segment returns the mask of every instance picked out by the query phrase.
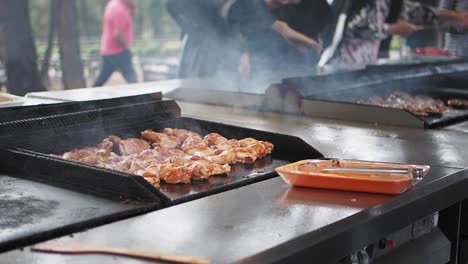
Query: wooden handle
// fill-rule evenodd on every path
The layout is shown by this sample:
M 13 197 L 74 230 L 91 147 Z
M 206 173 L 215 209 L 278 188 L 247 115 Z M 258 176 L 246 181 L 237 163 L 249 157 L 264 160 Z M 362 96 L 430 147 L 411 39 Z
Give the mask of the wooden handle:
M 51 253 L 74 254 L 102 254 L 117 255 L 140 258 L 155 260 L 160 260 L 169 262 L 180 263 L 206 264 L 210 264 L 212 263 L 209 259 L 203 258 L 185 256 L 181 256 L 170 254 L 164 254 L 155 252 L 151 252 L 120 248 L 102 247 L 74 244 L 55 242 L 49 242 L 37 245 L 36 245 L 31 248 L 34 251 L 44 252 Z
M 180 263 L 207 264 L 213 263 L 208 259 L 195 257 L 185 256 L 181 256 L 169 254 L 165 254 L 154 252 L 149 252 L 129 249 L 111 248 L 102 249 L 102 253 L 105 253 L 126 256 L 130 256 L 140 258 L 150 259 L 157 260 Z

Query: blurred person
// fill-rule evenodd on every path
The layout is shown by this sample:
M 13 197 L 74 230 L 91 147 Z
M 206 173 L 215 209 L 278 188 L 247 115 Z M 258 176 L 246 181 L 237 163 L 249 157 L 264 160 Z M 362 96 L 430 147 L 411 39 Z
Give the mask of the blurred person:
M 439 45 L 439 35 L 437 30 L 433 27 L 428 27 L 430 28 L 425 28 L 413 33 L 406 41 L 406 45 L 413 49 L 419 47 L 429 47 L 427 46 L 438 47 Z M 403 10 L 404 0 L 392 0 L 390 3 L 390 7 L 389 14 L 386 19 L 385 22 L 389 24 L 397 22 L 400 18 L 401 13 Z M 379 49 L 379 58 L 390 58 L 390 47 L 393 37 L 394 36 L 389 36 L 389 37 L 381 41 Z M 439 0 L 412 0 L 415 2 L 422 4 L 426 6 L 437 6 Z
M 293 49 L 297 52 L 307 53 L 311 50 L 319 50 L 320 46 L 316 41 L 293 29 L 285 22 L 277 19 L 272 12 L 287 6 L 301 4 L 302 0 L 203 0 L 199 1 L 191 0 L 168 0 L 168 10 L 184 31 L 185 45 L 180 66 L 180 78 L 186 78 L 228 76 L 238 79 L 240 73 L 246 79 L 251 72 L 257 74 L 257 68 L 267 72 L 273 67 L 277 69 L 285 68 L 281 63 L 282 53 L 287 53 L 285 49 Z
M 450 30 L 445 35 L 445 48 L 450 51 L 455 55 L 461 57 L 468 57 L 468 24 L 465 19 L 464 23 L 459 23 L 452 26 Z M 441 0 L 440 7 L 444 9 L 457 12 L 460 15 L 466 16 L 466 11 L 468 11 L 468 0 Z
M 238 0 L 232 7 L 228 15 L 228 20 L 241 34 L 245 42 L 245 52 L 246 60 L 241 63 L 241 72 L 250 73 L 251 77 L 259 79 L 276 79 L 293 76 L 306 75 L 312 73 L 318 61 L 321 47 L 315 40 L 320 38 L 321 34 L 331 21 L 331 8 L 325 0 L 299 0 L 283 1 L 279 0 L 258 2 L 245 0 Z M 300 42 L 292 41 L 280 31 L 283 26 L 288 30 L 296 31 L 299 36 L 308 38 L 308 42 Z M 242 71 L 242 67 L 247 67 L 248 70 Z
M 167 8 L 169 12 L 181 29 L 182 33 L 183 49 L 179 65 L 178 78 L 204 78 L 208 77 L 219 78 L 231 78 L 230 73 L 237 71 L 236 63 L 241 55 L 240 46 L 240 42 L 237 35 L 233 34 L 229 26 L 220 15 L 221 10 L 226 1 L 224 0 L 169 0 L 167 3 Z
M 130 50 L 130 46 L 133 40 L 133 16 L 136 6 L 136 0 L 109 0 L 105 8 L 103 22 L 103 28 L 101 40 L 101 45 L 102 67 L 93 87 L 102 86 L 108 79 L 114 71 L 119 71 L 129 83 L 137 83 L 137 77 L 132 64 L 132 55 Z
M 251 77 L 266 80 L 294 76 L 310 74 L 313 70 L 319 58 L 321 47 L 314 39 L 318 39 L 323 30 L 331 20 L 331 10 L 326 1 L 316 0 L 282 0 L 260 1 L 238 0 L 231 8 L 227 17 L 229 22 L 242 36 L 245 42 L 245 57 L 241 64 L 241 73 L 250 73 L 243 78 Z
M 409 47 L 413 50 L 419 47 L 432 47 L 441 48 L 441 40 L 439 32 L 435 26 L 429 27 L 415 33 L 407 39 L 406 44 Z M 436 7 L 439 3 L 439 0 L 412 0 L 428 6 L 432 6 Z
M 343 39 L 332 63 L 333 65 L 346 66 L 365 65 L 375 63 L 377 61 L 380 42 L 392 35 L 398 35 L 404 37 L 409 37 L 418 31 L 424 29 L 424 26 L 428 25 L 432 26 L 440 21 L 444 23 L 463 23 L 464 19 L 463 14 L 455 13 L 451 11 L 428 6 L 418 3 L 410 1 L 402 0 L 400 10 L 394 23 L 386 23 L 386 18 L 389 17 L 392 0 L 362 0 L 360 1 L 354 1 L 349 13 L 349 17 Z

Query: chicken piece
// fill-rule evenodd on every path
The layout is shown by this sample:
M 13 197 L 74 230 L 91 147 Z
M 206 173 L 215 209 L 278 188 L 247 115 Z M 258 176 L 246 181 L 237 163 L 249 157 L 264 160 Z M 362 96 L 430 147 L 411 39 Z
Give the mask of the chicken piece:
M 160 186 L 160 179 L 156 177 L 144 177 L 144 179 L 150 183 L 152 185 L 157 188 L 161 187 Z
M 237 155 L 236 152 L 231 149 L 227 150 L 225 150 L 218 154 L 204 157 L 209 161 L 219 164 L 232 164 L 236 163 L 237 159 Z
M 157 152 L 158 159 L 162 161 L 165 161 L 171 158 L 185 155 L 185 154 L 182 150 L 176 149 L 168 149 L 160 147 L 157 147 L 153 150 Z
M 170 157 L 171 158 L 166 159 L 166 163 L 171 163 L 181 165 L 179 166 L 184 166 L 191 162 L 199 160 L 204 160 L 204 158 L 196 155 L 189 155 L 184 153 L 183 155 Z
M 187 155 L 188 154 L 201 157 L 206 159 L 207 157 L 211 156 L 216 155 L 217 151 L 218 150 L 210 148 L 208 147 L 204 147 L 206 148 L 198 149 L 192 149 L 188 151 L 187 150 Z
M 272 142 L 264 141 L 258 141 L 261 143 L 265 146 L 266 150 L 266 154 L 271 154 L 271 152 L 272 152 L 274 148 L 274 144 L 270 143 Z
M 134 174 L 136 171 L 143 170 L 149 166 L 161 164 L 161 162 L 156 159 L 150 160 L 139 160 L 137 159 L 132 162 L 129 168 L 126 172 L 132 174 Z
M 267 154 L 265 145 L 257 141 L 256 143 L 253 143 L 243 148 L 245 149 L 250 153 L 254 155 L 258 158 L 260 158 L 266 156 Z
M 154 175 L 149 172 L 145 170 L 141 170 L 137 171 L 133 174 L 141 176 L 152 185 L 157 188 L 161 187 L 160 186 L 160 180 L 158 176 Z
M 272 152 L 274 147 L 275 147 L 271 142 L 265 141 L 260 141 L 253 138 L 245 138 L 241 140 L 239 140 L 239 145 L 247 150 L 258 158 L 264 157 Z
M 216 133 L 211 133 L 207 135 L 204 138 L 205 143 L 210 147 L 218 145 L 222 143 L 228 143 L 228 140 L 224 137 Z
M 157 149 L 148 149 L 144 151 L 137 155 L 131 155 L 126 157 L 126 163 L 117 164 L 119 170 L 124 171 L 131 174 L 135 173 L 137 171 L 143 170 L 150 166 L 163 164 L 170 162 L 171 158 L 180 156 L 186 154 L 180 150 L 174 149 L 167 149 L 159 148 Z
M 185 166 L 181 166 L 177 164 L 169 163 L 167 164 L 155 165 L 147 167 L 145 170 L 146 176 L 152 175 L 153 177 L 157 177 L 167 183 L 173 183 L 171 184 L 180 183 L 190 183 L 190 173 L 189 169 Z
M 122 139 L 119 143 L 118 142 L 119 146 L 120 155 L 125 156 L 133 154 L 138 154 L 144 151 L 145 150 L 150 148 L 150 147 L 149 143 L 144 140 L 136 138 L 131 138 L 123 140 Z
M 231 139 L 226 142 L 222 142 L 219 144 L 215 146 L 217 150 L 223 150 L 221 151 L 229 150 L 234 148 L 241 147 L 238 140 L 234 139 Z
M 245 163 L 253 163 L 257 160 L 257 156 L 256 156 L 250 152 L 247 148 L 234 148 L 232 151 L 236 153 L 236 158 L 238 162 Z
M 88 164 L 97 164 L 98 161 L 95 155 L 99 148 L 93 147 L 84 147 L 86 148 L 77 149 L 64 153 L 61 157 L 64 159 L 78 161 Z M 94 158 L 92 159 L 87 160 L 89 159 L 88 158 Z
M 165 128 L 163 131 L 163 133 L 169 136 L 174 136 L 178 138 L 180 142 L 181 143 L 182 143 L 189 137 L 193 137 L 201 139 L 201 136 L 198 134 L 194 132 L 187 130 L 183 129 L 179 129 Z
M 107 163 L 116 162 L 120 161 L 120 157 L 116 154 L 108 150 L 94 147 L 84 147 L 86 148 L 77 149 L 67 152 L 60 156 L 62 158 L 68 160 L 72 160 L 81 162 L 86 164 L 93 165 L 98 165 L 103 163 Z
M 246 138 L 242 140 L 238 140 L 241 147 L 247 148 L 248 151 L 258 157 L 258 158 L 266 156 L 266 155 L 271 153 L 274 147 L 275 146 L 271 143 L 266 141 L 259 141 L 255 139 L 251 138 Z
M 111 163 L 103 163 L 99 164 L 100 167 L 104 167 L 105 168 L 114 170 L 127 173 L 129 172 L 132 162 L 126 159 L 124 159 L 119 162 Z
M 225 174 L 229 172 L 230 172 L 230 166 L 227 164 L 222 165 L 207 161 L 208 160 L 199 160 L 197 161 L 193 161 L 187 164 L 186 166 L 190 172 L 190 176 L 192 179 L 199 180 L 207 179 L 212 176 L 214 175 Z
M 99 149 L 104 149 L 110 152 L 113 150 L 114 146 L 114 142 L 109 138 L 105 138 L 98 146 Z
M 184 154 L 182 151 L 174 149 L 165 149 L 159 148 L 161 149 L 149 149 L 145 150 L 134 157 L 131 161 L 131 165 L 128 171 L 130 173 L 134 173 L 135 171 L 142 170 L 150 166 L 154 165 L 163 164 L 168 158 L 173 156 L 180 155 L 180 153 Z
M 259 141 L 253 138 L 245 138 L 243 139 L 238 141 L 239 145 L 242 147 L 246 147 L 250 145 L 258 142 Z
M 135 156 L 135 159 L 143 160 L 158 159 L 159 159 L 160 154 L 157 150 L 153 149 L 146 149 L 139 153 Z
M 181 148 L 184 152 L 190 154 L 195 154 L 193 153 L 200 150 L 204 150 L 208 148 L 208 146 L 204 140 L 199 137 L 193 136 L 195 137 L 190 137 L 186 138 L 186 139 L 182 145 Z
M 451 99 L 447 101 L 447 105 L 456 108 L 466 108 L 468 105 L 468 100 L 464 99 Z
M 141 138 L 145 140 L 149 141 L 153 143 L 153 147 L 160 147 L 172 149 L 178 148 L 180 144 L 180 140 L 176 137 L 175 136 L 171 136 L 161 133 L 156 132 L 152 130 L 146 130 L 142 132 L 141 133 Z

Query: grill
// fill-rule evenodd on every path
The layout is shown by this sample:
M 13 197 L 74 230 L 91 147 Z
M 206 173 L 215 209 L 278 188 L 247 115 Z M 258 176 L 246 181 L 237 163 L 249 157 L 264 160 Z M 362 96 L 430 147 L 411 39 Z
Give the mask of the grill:
M 468 93 L 465 86 L 468 69 L 468 63 L 464 61 L 429 64 L 406 66 L 399 70 L 391 66 L 381 68 L 375 67 L 362 71 L 346 73 L 329 76 L 321 76 L 285 79 L 282 83 L 271 87 L 270 92 L 276 90 L 283 94 L 295 95 L 288 97 L 298 98 L 290 101 L 289 112 L 297 113 L 324 118 L 371 123 L 375 123 L 408 127 L 437 128 L 468 120 L 468 110 L 447 108 L 441 115 L 421 116 L 415 115 L 405 110 L 356 103 L 360 100 L 373 96 L 385 97 L 394 92 L 399 91 L 414 95 L 423 95 L 444 101 L 451 99 L 468 99 Z
M 180 117 L 180 110 L 173 100 L 158 100 L 130 105 L 106 107 L 96 109 L 1 123 L 0 130 L 8 132 L 2 138 L 2 142 L 10 142 L 3 146 L 2 158 L 7 161 L 5 168 L 8 173 L 25 175 L 29 178 L 99 195 L 109 196 L 113 198 L 122 197 L 129 199 L 151 199 L 152 195 L 166 204 L 172 204 L 197 198 L 275 176 L 274 168 L 283 164 L 303 158 L 318 158 L 323 156 L 299 138 L 195 119 Z M 215 132 L 230 138 L 240 138 L 251 137 L 272 142 L 276 145 L 273 154 L 252 164 L 236 164 L 228 176 L 215 177 L 205 182 L 197 182 L 187 185 L 164 185 L 159 189 L 154 188 L 140 177 L 52 157 L 48 154 L 58 154 L 73 149 L 97 144 L 104 138 L 111 134 L 115 134 L 124 138 L 131 137 L 139 137 L 139 132 L 148 129 L 159 131 L 166 127 L 183 128 L 191 130 L 203 135 Z M 70 173 L 69 177 L 61 177 L 53 174 L 65 170 Z M 56 112 L 49 109 L 50 114 Z M 40 172 L 32 174 L 31 171 Z
M 3 122 L 0 125 L 1 142 L 0 159 L 2 163 L 1 173 L 12 176 L 20 180 L 30 180 L 59 188 L 53 190 L 69 190 L 124 205 L 121 210 L 110 215 L 95 215 L 95 219 L 79 223 L 73 223 L 72 227 L 57 226 L 57 230 L 75 231 L 118 219 L 130 215 L 173 205 L 225 191 L 277 176 L 274 168 L 300 159 L 324 157 L 321 153 L 297 137 L 283 135 L 190 118 L 181 117 L 178 105 L 173 100 L 163 100 L 158 97 L 144 95 L 142 102 L 136 103 L 138 97 L 123 99 L 98 101 L 82 103 L 68 103 L 63 105 L 30 107 L 26 109 L 8 109 L 0 113 Z M 48 154 L 62 153 L 72 149 L 95 145 L 110 134 L 115 134 L 124 138 L 131 137 L 139 137 L 139 133 L 146 129 L 161 130 L 166 127 L 183 128 L 203 134 L 214 132 L 230 138 L 238 138 L 253 137 L 260 140 L 266 140 L 275 144 L 275 149 L 272 154 L 251 164 L 234 164 L 228 176 L 215 176 L 205 181 L 194 181 L 190 184 L 180 185 L 162 184 L 158 190 L 141 177 L 53 157 Z M 50 230 L 36 230 L 11 240 L 0 235 L 0 250 L 15 247 L 35 241 L 50 238 L 51 234 Z M 47 115 L 33 117 L 35 111 Z M 129 204 L 138 206 L 134 208 L 128 208 Z M 16 118 L 24 118 L 18 121 L 10 121 Z M 63 113 L 71 109 L 75 111 Z

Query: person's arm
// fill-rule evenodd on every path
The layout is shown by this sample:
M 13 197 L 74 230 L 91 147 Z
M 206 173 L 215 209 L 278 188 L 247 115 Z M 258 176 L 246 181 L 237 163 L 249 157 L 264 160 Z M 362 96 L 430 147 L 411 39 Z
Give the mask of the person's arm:
M 388 29 L 388 33 L 391 35 L 396 35 L 404 37 L 409 37 L 415 33 L 415 32 L 423 29 L 423 27 L 422 26 L 418 26 L 414 24 L 410 23 L 406 21 L 397 21 L 399 22 L 389 24 L 387 25 Z
M 403 19 L 410 21 L 416 24 L 429 24 L 440 23 L 442 26 L 442 28 L 449 28 L 453 31 L 462 32 L 468 29 L 468 12 L 461 12 L 450 10 L 453 9 L 455 4 L 453 0 L 443 0 L 440 5 L 441 8 L 432 7 L 411 1 L 404 1 L 404 6 L 402 15 Z
M 283 36 L 288 42 L 292 46 L 302 53 L 308 53 L 309 47 L 314 48 L 319 53 L 322 49 L 321 45 L 314 40 L 310 38 L 299 32 L 298 32 L 291 28 L 284 22 L 277 20 L 272 24 L 273 31 L 274 30 Z
M 247 39 L 254 36 L 260 32 L 268 30 L 273 30 L 279 33 L 283 37 L 284 37 L 289 44 L 301 52 L 307 52 L 310 47 L 320 52 L 321 48 L 317 42 L 301 33 L 298 32 L 289 27 L 285 22 L 280 21 L 273 17 L 270 11 L 262 1 L 242 0 L 238 0 L 232 7 L 228 15 L 228 22 L 240 31 L 242 35 L 246 36 Z
M 439 16 L 442 23 L 446 24 L 448 28 L 452 31 L 458 33 L 463 33 L 467 31 L 468 29 L 468 12 L 464 11 L 455 11 L 443 9 L 439 11 Z

